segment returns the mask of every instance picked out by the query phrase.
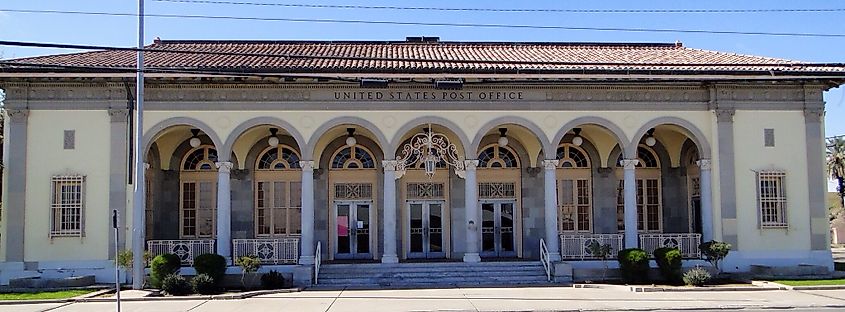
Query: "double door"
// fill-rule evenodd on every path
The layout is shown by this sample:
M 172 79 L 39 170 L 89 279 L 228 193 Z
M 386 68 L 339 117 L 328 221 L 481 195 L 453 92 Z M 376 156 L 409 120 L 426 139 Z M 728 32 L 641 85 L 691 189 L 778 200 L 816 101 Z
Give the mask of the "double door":
M 503 258 L 517 257 L 516 246 L 515 209 L 516 203 L 512 200 L 502 200 L 498 201 L 480 201 L 482 218 L 481 227 L 481 234 L 482 246 L 480 256 L 483 257 L 505 257 Z
M 335 203 L 335 222 L 336 226 L 335 237 L 335 259 L 373 259 L 372 249 L 371 228 L 374 225 L 371 223 L 372 203 L 369 201 L 339 201 Z
M 444 212 L 444 201 L 409 201 L 407 205 L 409 220 L 408 228 L 409 230 L 409 240 L 410 244 L 407 256 L 410 259 L 439 258 L 445 258 L 446 254 L 444 246 L 445 241 L 444 232 L 444 225 L 445 221 Z

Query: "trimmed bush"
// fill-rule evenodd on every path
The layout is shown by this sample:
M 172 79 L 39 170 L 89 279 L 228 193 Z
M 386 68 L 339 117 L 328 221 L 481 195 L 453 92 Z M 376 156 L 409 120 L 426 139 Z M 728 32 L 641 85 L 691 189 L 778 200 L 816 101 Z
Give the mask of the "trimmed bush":
M 216 294 L 218 291 L 217 282 L 210 275 L 206 274 L 199 274 L 191 279 L 191 285 L 194 292 L 199 294 L 206 295 Z
M 284 288 L 285 284 L 285 280 L 283 275 L 275 270 L 271 270 L 270 272 L 266 273 L 261 276 L 261 284 L 263 289 L 271 290 L 276 289 L 280 289 Z
M 702 286 L 706 284 L 711 278 L 711 274 L 706 270 L 700 267 L 696 267 L 686 272 L 683 276 L 683 280 L 686 285 L 691 286 Z
M 620 265 L 620 269 L 622 276 L 626 283 L 635 284 L 641 284 L 646 283 L 650 280 L 648 276 L 649 270 L 649 255 L 643 250 L 638 248 L 622 249 L 618 254 L 618 261 Z
M 174 254 L 162 254 L 155 257 L 150 264 L 150 277 L 153 288 L 162 288 L 163 279 L 169 275 L 177 273 L 181 267 L 181 261 L 179 257 Z
M 185 278 L 180 275 L 176 274 L 170 274 L 163 278 L 161 285 L 161 289 L 168 294 L 175 296 L 182 296 L 187 295 L 191 293 L 191 286 Z
M 226 271 L 227 262 L 223 256 L 215 254 L 203 254 L 198 256 L 194 260 L 194 267 L 198 275 L 201 274 L 205 274 L 212 278 L 214 282 L 218 284 L 221 283 Z
M 674 284 L 681 282 L 682 278 L 682 256 L 679 249 L 675 248 L 659 248 L 654 251 L 655 259 L 658 265 L 662 277 L 666 282 Z
M 728 254 L 732 246 L 727 243 L 716 241 L 711 241 L 702 243 L 698 246 L 701 252 L 706 261 L 712 264 L 717 270 L 717 271 L 721 272 L 720 263 Z

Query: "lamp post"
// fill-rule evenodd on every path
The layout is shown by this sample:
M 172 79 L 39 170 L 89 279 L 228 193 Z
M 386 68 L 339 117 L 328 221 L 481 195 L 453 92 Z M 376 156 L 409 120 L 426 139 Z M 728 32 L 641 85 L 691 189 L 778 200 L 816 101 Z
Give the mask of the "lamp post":
M 145 192 L 144 188 L 145 180 L 144 176 L 143 151 L 142 141 L 143 135 L 143 106 L 144 76 L 143 72 L 144 66 L 144 56 L 142 50 L 144 46 L 144 0 L 138 0 L 138 49 L 136 53 L 136 104 L 134 120 L 134 164 L 132 226 L 133 240 L 132 238 L 133 260 L 133 289 L 142 289 L 144 280 L 144 267 L 143 260 L 145 232 Z

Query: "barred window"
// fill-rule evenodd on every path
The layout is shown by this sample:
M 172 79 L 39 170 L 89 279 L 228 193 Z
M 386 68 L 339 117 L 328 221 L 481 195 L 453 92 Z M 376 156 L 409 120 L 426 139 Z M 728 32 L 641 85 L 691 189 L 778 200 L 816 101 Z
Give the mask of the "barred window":
M 344 199 L 348 200 L 365 199 L 372 199 L 372 183 L 334 183 L 335 195 L 335 199 Z
M 51 237 L 62 236 L 84 236 L 84 188 L 85 176 L 53 176 L 51 183 L 52 194 L 51 207 Z
M 444 199 L 444 183 L 408 183 L 406 187 L 406 195 L 408 199 Z
M 784 227 L 788 226 L 786 209 L 787 209 L 787 201 L 785 187 L 785 172 L 779 171 L 762 171 L 757 173 L 758 199 L 758 207 L 760 226 L 764 228 L 771 227 Z
M 486 182 L 484 183 L 478 183 L 478 197 L 482 199 L 495 199 L 508 198 L 508 199 L 516 197 L 515 188 L 515 183 L 505 182 Z

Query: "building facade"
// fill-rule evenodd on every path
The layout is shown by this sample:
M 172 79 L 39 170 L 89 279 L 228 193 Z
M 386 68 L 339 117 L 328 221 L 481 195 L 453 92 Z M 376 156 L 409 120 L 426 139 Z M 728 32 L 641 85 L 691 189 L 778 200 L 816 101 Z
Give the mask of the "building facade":
M 418 42 L 267 42 L 157 41 L 148 48 L 142 149 L 145 165 L 144 220 L 132 220 L 132 108 L 134 104 L 133 57 L 129 51 L 107 51 L 18 59 L 0 66 L 0 87 L 6 91 L 6 141 L 0 275 L 5 283 L 9 277 L 70 272 L 108 278 L 116 251 L 132 247 L 132 233 L 143 233 L 145 249 L 152 254 L 177 253 L 187 266 L 200 253 L 215 252 L 229 258 L 255 254 L 267 265 L 291 268 L 313 266 L 316 251 L 323 262 L 484 261 L 488 259 L 540 260 L 541 240 L 552 260 L 587 266 L 594 259 L 587 248 L 592 241 L 612 245 L 614 253 L 624 248 L 679 247 L 687 259 L 699 258 L 698 243 L 715 239 L 734 245 L 723 269 L 746 272 L 751 265 L 790 266 L 809 264 L 832 268 L 823 165 L 823 91 L 843 83 L 845 68 L 692 49 L 675 44 L 457 43 L 430 41 Z M 122 238 L 114 248 L 110 210 L 117 208 Z

